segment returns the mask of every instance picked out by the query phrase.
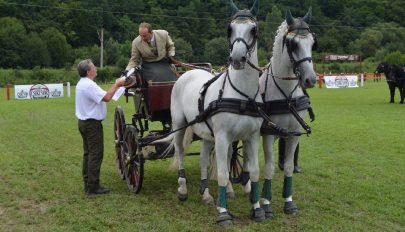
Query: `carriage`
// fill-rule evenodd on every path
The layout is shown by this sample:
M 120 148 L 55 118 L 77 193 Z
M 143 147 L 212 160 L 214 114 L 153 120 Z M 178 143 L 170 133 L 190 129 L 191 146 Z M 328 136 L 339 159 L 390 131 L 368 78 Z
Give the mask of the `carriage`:
M 127 104 L 129 97 L 133 99 L 135 112 L 132 116 L 131 122 L 126 122 L 123 110 L 120 106 L 116 106 L 114 117 L 114 136 L 115 142 L 116 162 L 119 174 L 123 181 L 125 179 L 129 189 L 137 194 L 141 191 L 144 175 L 144 164 L 146 160 L 152 161 L 153 160 L 171 158 L 174 154 L 174 147 L 171 143 L 170 136 L 172 132 L 170 108 L 171 91 L 175 82 L 173 81 L 160 82 L 146 81 L 139 70 L 135 70 L 133 74 L 126 78 L 132 78 L 135 84 L 126 88 L 124 93 Z M 237 144 L 235 144 L 233 150 L 231 166 L 232 167 L 231 180 L 234 184 L 240 182 L 240 176 L 242 171 L 242 167 L 238 158 L 239 154 Z M 212 67 L 210 63 L 201 63 L 183 64 L 175 66 L 176 75 L 180 75 L 185 72 L 185 68 L 197 68 L 206 70 L 212 72 Z M 150 125 L 151 122 L 160 122 L 161 126 L 161 130 L 151 130 Z M 199 139 L 196 135 L 192 141 Z

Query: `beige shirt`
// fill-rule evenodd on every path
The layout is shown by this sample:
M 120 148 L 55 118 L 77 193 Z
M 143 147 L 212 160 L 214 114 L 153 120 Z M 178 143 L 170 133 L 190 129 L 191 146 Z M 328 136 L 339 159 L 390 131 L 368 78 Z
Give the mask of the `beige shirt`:
M 143 41 L 140 36 L 135 38 L 132 43 L 132 48 L 131 57 L 127 66 L 126 70 L 133 68 L 140 64 L 141 61 L 152 62 L 158 61 L 166 57 L 173 56 L 175 55 L 175 49 L 174 44 L 167 31 L 163 30 L 153 30 L 154 36 L 154 40 L 151 44 Z

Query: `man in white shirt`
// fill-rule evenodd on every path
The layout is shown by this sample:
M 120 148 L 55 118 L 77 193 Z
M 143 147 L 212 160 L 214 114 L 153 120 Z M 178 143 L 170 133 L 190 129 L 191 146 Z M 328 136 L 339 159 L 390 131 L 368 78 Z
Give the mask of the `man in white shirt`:
M 100 170 L 103 157 L 104 146 L 103 139 L 103 131 L 102 120 L 105 119 L 107 111 L 106 106 L 106 102 L 109 102 L 118 88 L 124 85 L 125 80 L 118 78 L 108 91 L 105 91 L 98 86 L 94 80 L 97 75 L 97 71 L 96 67 L 90 59 L 80 61 L 77 67 L 80 79 L 76 86 L 76 93 L 75 102 L 76 116 L 78 119 L 78 125 L 80 133 L 83 139 L 83 149 L 84 149 L 82 174 L 84 183 L 84 191 L 89 195 L 109 193 L 110 189 L 102 187 L 101 188 L 99 179 L 100 175 Z

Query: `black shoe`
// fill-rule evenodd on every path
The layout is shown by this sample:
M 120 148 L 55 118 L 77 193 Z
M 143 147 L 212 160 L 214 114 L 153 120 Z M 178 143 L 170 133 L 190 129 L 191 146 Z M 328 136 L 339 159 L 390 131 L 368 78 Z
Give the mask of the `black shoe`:
M 110 192 L 110 189 L 99 186 L 97 188 L 89 189 L 87 193 L 89 195 L 90 195 L 106 194 Z
M 292 172 L 297 173 L 301 173 L 302 171 L 301 167 L 297 165 L 295 166 L 294 167 L 294 171 Z

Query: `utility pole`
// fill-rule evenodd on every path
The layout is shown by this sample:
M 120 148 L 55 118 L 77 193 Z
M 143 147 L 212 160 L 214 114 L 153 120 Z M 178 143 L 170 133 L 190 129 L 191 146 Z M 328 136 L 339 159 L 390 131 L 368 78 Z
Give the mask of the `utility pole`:
M 100 34 L 97 30 L 98 36 L 99 34 L 100 46 L 101 51 L 100 54 L 100 68 L 103 68 L 103 52 L 104 48 L 103 43 L 103 28 L 101 28 L 101 32 Z

